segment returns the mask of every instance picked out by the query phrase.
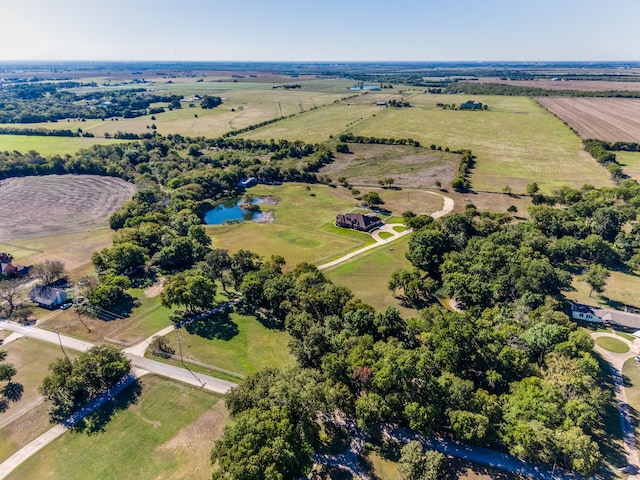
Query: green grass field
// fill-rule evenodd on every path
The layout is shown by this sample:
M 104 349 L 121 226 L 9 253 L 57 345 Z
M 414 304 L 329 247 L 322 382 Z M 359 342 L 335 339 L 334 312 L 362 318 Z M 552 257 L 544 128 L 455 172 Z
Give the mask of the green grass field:
M 631 178 L 640 181 L 640 153 L 636 152 L 615 152 L 618 163 L 622 166 L 623 172 Z
M 346 130 L 349 124 L 357 124 L 379 112 L 381 107 L 375 107 L 375 101 L 373 104 L 359 105 L 340 102 L 281 121 L 241 135 L 246 138 L 264 140 L 282 138 L 290 140 L 302 140 L 309 143 L 314 143 L 327 141 L 331 135 L 336 136 Z
M 628 402 L 630 406 L 636 433 L 636 438 L 640 437 L 640 364 L 633 358 L 631 358 L 625 362 L 622 372 L 625 382 L 626 393 Z
M 99 138 L 69 137 L 51 137 L 35 136 L 13 135 L 0 135 L 0 151 L 18 151 L 24 153 L 31 151 L 35 151 L 42 155 L 48 156 L 59 155 L 72 154 L 83 148 L 88 148 L 96 144 L 102 144 L 119 142 L 118 140 Z M 55 123 L 50 125 L 61 125 L 59 126 L 50 128 L 67 128 L 64 123 L 60 124 Z M 37 127 L 29 125 L 29 129 Z
M 141 381 L 143 386 L 141 395 L 135 403 L 124 410 L 118 410 L 102 432 L 91 435 L 67 432 L 21 465 L 7 478 L 18 479 L 109 479 L 206 478 L 211 474 L 206 450 L 211 448 L 213 436 L 205 431 L 195 432 L 193 436 L 183 435 L 185 427 L 198 423 L 200 417 L 218 401 L 220 397 L 207 391 L 175 383 L 155 376 L 144 376 Z M 131 390 L 127 389 L 118 397 L 121 401 Z
M 304 184 L 291 183 L 280 186 L 258 186 L 250 189 L 249 193 L 254 196 L 274 196 L 281 200 L 278 205 L 266 205 L 261 208 L 265 211 L 272 209 L 275 213 L 275 221 L 270 224 L 260 224 L 249 222 L 233 225 L 209 226 L 206 230 L 213 240 L 213 247 L 227 249 L 232 253 L 240 249 L 248 249 L 268 258 L 272 255 L 282 255 L 291 268 L 301 262 L 310 262 L 318 264 L 359 247 L 372 240 L 370 235 L 333 227 L 335 216 L 339 213 L 352 211 L 355 204 L 352 196 L 346 189 Z
M 399 309 L 405 319 L 418 314 L 416 310 L 402 307 L 398 299 L 394 298 L 392 294 L 388 289 L 388 281 L 395 270 L 402 268 L 409 268 L 411 265 L 405 257 L 409 241 L 407 236 L 399 240 L 372 250 L 357 257 L 348 262 L 330 268 L 325 271 L 326 276 L 335 283 L 347 287 L 353 291 L 355 297 L 381 311 L 388 306 L 394 306 Z
M 18 372 L 13 378 L 14 382 L 22 385 L 24 389 L 20 400 L 16 402 L 10 402 L 8 410 L 0 415 L 0 424 L 5 424 L 4 420 L 24 409 L 23 413 L 10 422 L 0 427 L 0 462 L 5 460 L 25 445 L 39 436 L 51 427 L 48 417 L 48 406 L 43 400 L 40 404 L 37 400 L 40 396 L 38 389 L 43 379 L 48 373 L 49 364 L 63 355 L 58 346 L 23 337 L 1 347 L 8 352 L 7 361 L 13 364 Z M 76 352 L 68 351 L 68 355 L 72 357 L 76 356 Z
M 508 184 L 515 193 L 522 193 L 527 184 L 536 181 L 544 192 L 548 192 L 562 185 L 578 187 L 588 183 L 598 186 L 611 184 L 607 171 L 581 150 L 581 141 L 559 120 L 526 97 L 486 96 L 468 97 L 489 105 L 489 112 L 472 112 L 445 110 L 436 107 L 436 103 L 460 103 L 467 100 L 467 96 L 417 95 L 411 98 L 412 108 L 387 108 L 349 128 L 355 135 L 382 137 L 411 137 L 426 145 L 434 144 L 453 149 L 468 148 L 477 156 L 477 162 L 471 177 L 473 187 L 480 190 L 500 191 Z
M 598 337 L 595 341 L 597 345 L 606 350 L 615 353 L 627 353 L 629 350 L 629 346 L 625 343 L 621 341 L 614 338 L 608 337 Z
M 183 329 L 169 333 L 167 337 L 177 353 L 179 349 L 177 336 L 181 336 L 182 350 L 185 360 L 195 360 L 200 362 L 244 375 L 269 367 L 282 367 L 294 362 L 288 350 L 289 335 L 283 331 L 272 330 L 265 327 L 253 317 L 234 314 L 230 316 L 232 323 L 229 327 L 219 332 L 216 338 L 209 339 L 195 334 L 191 334 Z

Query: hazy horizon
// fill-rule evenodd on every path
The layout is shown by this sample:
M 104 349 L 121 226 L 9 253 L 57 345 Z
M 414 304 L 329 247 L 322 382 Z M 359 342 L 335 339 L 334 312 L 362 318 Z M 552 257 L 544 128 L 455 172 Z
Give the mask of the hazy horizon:
M 558 61 L 593 62 L 640 62 L 640 32 L 636 24 L 640 14 L 640 3 L 635 0 L 615 0 L 605 7 L 594 0 L 576 0 L 525 2 L 490 0 L 483 2 L 460 0 L 454 7 L 433 1 L 399 0 L 392 4 L 378 0 L 363 2 L 328 0 L 321 2 L 305 2 L 286 0 L 232 2 L 184 0 L 178 4 L 167 0 L 115 0 L 89 8 L 82 0 L 21 0 L 0 0 L 3 24 L 0 34 L 0 61 L 46 61 L 253 62 L 550 62 Z

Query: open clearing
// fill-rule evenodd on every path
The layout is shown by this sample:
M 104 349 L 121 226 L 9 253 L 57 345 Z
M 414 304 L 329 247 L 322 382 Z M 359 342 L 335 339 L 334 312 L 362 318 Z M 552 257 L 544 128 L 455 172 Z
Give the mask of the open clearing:
M 391 138 L 412 138 L 427 146 L 433 144 L 452 149 L 471 149 L 477 159 L 471 175 L 473 189 L 499 191 L 509 184 L 514 193 L 522 193 L 529 182 L 536 181 L 545 193 L 563 185 L 580 187 L 587 182 L 596 186 L 612 185 L 608 172 L 583 151 L 580 139 L 558 119 L 538 105 L 532 99 L 524 97 L 480 96 L 460 96 L 419 94 L 410 98 L 411 108 L 386 108 L 379 110 L 377 114 L 351 126 L 348 130 L 357 135 Z M 442 110 L 436 103 L 459 103 L 468 99 L 481 102 L 490 106 L 488 111 L 477 112 Z
M 425 188 L 436 188 L 436 181 L 440 181 L 442 185 L 449 185 L 457 172 L 460 156 L 442 151 L 435 151 L 422 147 L 413 147 L 394 145 L 379 145 L 349 144 L 350 154 L 337 153 L 331 164 L 325 166 L 320 170 L 320 174 L 326 174 L 336 183 L 340 177 L 346 177 L 351 184 L 358 185 L 377 185 L 379 180 L 390 178 L 394 179 L 394 186 Z
M 45 156 L 72 154 L 83 148 L 88 148 L 96 144 L 110 144 L 120 142 L 118 140 L 99 138 L 75 137 L 53 137 L 37 136 L 15 135 L 0 135 L 0 151 L 17 151 L 25 153 L 33 150 Z M 67 124 L 47 123 L 48 128 L 55 129 L 68 128 Z M 26 128 L 38 128 L 30 123 Z M 7 126 L 13 128 L 20 128 L 12 124 Z M 85 124 L 76 124 L 84 126 Z
M 388 283 L 392 273 L 396 270 L 402 268 L 410 268 L 411 264 L 405 257 L 405 253 L 408 249 L 409 237 L 404 237 L 399 240 L 388 245 L 382 246 L 355 258 L 350 261 L 331 268 L 325 271 L 326 276 L 336 284 L 347 287 L 353 292 L 355 297 L 372 306 L 378 311 L 382 311 L 388 306 L 394 306 L 399 310 L 404 318 L 415 317 L 420 313 L 415 310 L 402 307 L 399 300 L 393 297 L 392 293 L 388 288 Z
M 586 283 L 574 278 L 571 291 L 565 292 L 565 296 L 569 299 L 581 303 L 599 306 L 606 308 L 615 308 L 624 310 L 624 305 L 629 305 L 640 309 L 640 276 L 616 271 L 612 271 L 610 276 L 607 280 L 605 291 L 601 294 L 593 293 L 589 296 L 590 288 Z
M 562 79 L 562 81 L 546 80 L 502 80 L 498 78 L 492 78 L 484 77 L 478 80 L 478 83 L 495 83 L 516 86 L 542 88 L 550 90 L 570 90 L 596 92 L 605 91 L 625 91 L 640 92 L 640 82 L 615 81 L 593 80 L 570 80 Z
M 184 329 L 174 331 L 166 335 L 172 347 L 179 353 L 178 337 L 181 337 L 183 355 L 185 360 L 194 360 L 202 363 L 245 375 L 261 370 L 268 367 L 280 368 L 293 363 L 293 358 L 289 352 L 288 345 L 290 337 L 284 330 L 275 330 L 267 328 L 260 323 L 255 317 L 236 314 L 230 314 L 230 323 L 218 326 L 212 325 L 210 331 L 204 332 L 200 334 L 190 333 Z
M 21 465 L 7 479 L 62 479 L 66 480 L 91 478 L 110 479 L 205 478 L 210 475 L 211 468 L 206 454 L 202 450 L 210 450 L 213 441 L 220 433 L 220 424 L 226 417 L 224 410 L 214 407 L 216 413 L 202 419 L 202 415 L 217 403 L 220 397 L 204 390 L 180 384 L 158 377 L 147 375 L 141 379 L 142 391 L 136 403 L 123 410 L 117 410 L 102 432 L 91 435 L 67 432 Z M 121 403 L 132 394 L 130 388 L 119 395 L 116 402 Z M 187 437 L 185 428 L 194 432 L 195 436 Z
M 582 98 L 538 97 L 536 101 L 559 117 L 577 131 L 582 138 L 593 138 L 613 142 L 619 141 L 634 142 L 640 141 L 640 99 L 606 98 Z
M 622 167 L 624 173 L 635 180 L 640 181 L 640 152 L 622 152 L 618 151 L 620 152 L 615 152 L 617 161 Z
M 116 210 L 125 201 L 131 198 L 137 189 L 134 185 L 118 178 L 86 175 L 50 175 L 52 176 L 8 178 L 0 182 L 0 217 L 4 219 L 0 235 L 0 242 L 11 242 L 21 239 L 57 235 L 64 233 L 84 231 L 106 226 L 109 215 Z

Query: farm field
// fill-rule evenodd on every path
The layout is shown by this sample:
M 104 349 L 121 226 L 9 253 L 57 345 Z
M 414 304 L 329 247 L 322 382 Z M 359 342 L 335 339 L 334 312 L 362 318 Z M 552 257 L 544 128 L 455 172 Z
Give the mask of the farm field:
M 323 167 L 319 173 L 327 175 L 337 184 L 339 177 L 346 177 L 350 183 L 357 186 L 362 185 L 377 185 L 379 180 L 387 178 L 394 178 L 394 186 L 426 188 L 436 188 L 435 182 L 440 181 L 442 185 L 449 185 L 457 170 L 459 162 L 459 155 L 429 149 L 422 147 L 413 147 L 394 145 L 379 145 L 349 144 L 350 154 L 337 153 L 332 163 Z
M 24 389 L 19 401 L 9 403 L 9 408 L 4 412 L 0 414 L 0 462 L 4 461 L 25 445 L 53 426 L 49 423 L 48 412 L 48 405 L 40 395 L 38 389 L 43 379 L 47 375 L 49 364 L 63 355 L 58 346 L 36 340 L 22 337 L 1 347 L 8 352 L 7 360 L 17 368 L 17 373 L 12 381 L 22 385 Z M 78 353 L 70 350 L 67 354 L 74 358 Z
M 559 117 L 577 131 L 582 138 L 591 138 L 613 142 L 619 141 L 634 142 L 640 141 L 640 99 L 606 98 L 568 98 L 540 97 L 535 100 Z
M 36 136 L 14 135 L 0 135 L 0 151 L 18 151 L 23 153 L 34 151 L 46 156 L 72 154 L 84 148 L 88 148 L 96 144 L 103 144 L 119 142 L 118 140 L 99 138 L 75 137 L 52 137 Z M 51 128 L 67 128 L 66 124 L 48 123 Z M 25 128 L 36 128 L 30 124 Z M 10 127 L 16 128 L 15 124 Z
M 618 81 L 590 80 L 572 80 L 562 79 L 562 81 L 544 80 L 546 79 L 534 80 L 502 80 L 498 78 L 492 78 L 484 77 L 478 80 L 478 83 L 495 83 L 516 86 L 542 88 L 550 90 L 572 90 L 592 92 L 611 91 L 623 91 L 640 92 L 640 82 Z
M 86 175 L 49 175 L 51 176 L 10 178 L 0 181 L 0 214 L 3 219 L 3 227 L 0 233 L 0 242 L 12 242 L 16 240 L 56 235 L 65 233 L 86 231 L 106 226 L 109 215 L 116 210 L 125 201 L 131 198 L 137 189 L 134 185 L 118 178 Z
M 201 109 L 198 101 L 192 102 L 195 107 L 190 107 L 190 102 L 183 102 L 183 108 L 156 114 L 153 120 L 151 115 L 128 119 L 120 118 L 116 121 L 111 119 L 90 119 L 84 122 L 77 121 L 36 123 L 27 125 L 1 124 L 0 127 L 21 128 L 68 129 L 74 130 L 78 128 L 102 138 L 107 133 L 112 136 L 119 131 L 142 134 L 152 132 L 151 126 L 155 124 L 158 132 L 164 135 L 179 134 L 186 136 L 204 136 L 213 138 L 235 129 L 239 129 L 268 120 L 307 111 L 313 108 L 331 104 L 338 99 L 354 94 L 347 89 L 353 83 L 345 80 L 307 80 L 299 81 L 289 78 L 286 83 L 297 83 L 302 85 L 301 89 L 284 90 L 272 88 L 272 84 L 265 81 L 257 82 L 220 82 L 207 80 L 203 82 L 195 82 L 191 79 L 174 80 L 170 83 L 164 82 L 152 85 L 156 92 L 172 93 L 183 95 L 187 99 L 195 95 L 213 95 L 222 97 L 225 101 L 219 107 L 212 109 Z M 102 88 L 85 88 L 72 90 L 81 93 L 106 89 Z M 100 143 L 110 142 L 108 139 L 95 138 Z M 30 149 L 5 148 L 9 150 L 26 151 Z M 41 139 L 48 140 L 48 137 L 19 137 Z M 27 145 L 37 144 L 37 140 L 32 140 Z M 78 148 L 63 153 L 74 153 Z M 2 148 L 2 136 L 0 136 L 0 151 Z M 166 103 L 157 105 L 166 107 Z M 276 77 L 275 81 L 284 79 Z M 117 90 L 123 87 L 112 87 Z
M 612 185 L 607 171 L 582 150 L 580 140 L 559 120 L 528 98 L 522 97 L 427 95 L 416 95 L 410 98 L 411 108 L 384 108 L 375 115 L 348 128 L 355 135 L 402 138 L 414 138 L 424 145 L 434 144 L 453 149 L 471 149 L 477 159 L 471 175 L 472 188 L 500 192 L 507 185 L 516 193 L 522 193 L 529 182 L 536 181 L 544 192 L 548 192 L 562 185 L 579 187 L 588 182 L 596 186 Z M 437 103 L 460 103 L 468 98 L 489 105 L 489 111 L 476 112 L 444 110 L 436 106 Z
M 308 143 L 324 142 L 332 136 L 336 136 L 345 131 L 349 125 L 359 123 L 379 112 L 382 108 L 376 106 L 375 101 L 364 104 L 358 104 L 341 102 L 334 104 L 290 118 L 284 119 L 279 122 L 242 134 L 242 137 L 251 139 L 268 140 L 272 138 L 281 138 L 291 140 L 302 140 Z
M 93 266 L 91 262 L 91 255 L 94 251 L 111 246 L 114 232 L 106 228 L 94 230 L 56 235 L 9 242 L 0 242 L 0 251 L 8 251 L 14 255 L 14 261 L 18 264 L 29 265 L 49 259 L 55 259 L 62 260 L 65 264 L 66 269 L 73 279 L 93 272 Z
M 290 354 L 288 348 L 289 334 L 282 330 L 269 329 L 262 325 L 255 317 L 232 313 L 229 317 L 230 321 L 215 329 L 193 333 L 189 333 L 188 329 L 176 330 L 166 335 L 172 348 L 179 352 L 178 335 L 181 339 L 183 356 L 186 361 L 193 360 L 244 375 L 258 371 L 268 367 L 279 368 L 293 363 L 293 358 Z
M 226 411 L 217 404 L 220 396 L 206 391 L 148 375 L 141 379 L 142 389 L 140 396 L 124 410 L 116 410 L 113 416 L 102 431 L 91 435 L 80 433 L 67 432 L 14 470 L 7 478 L 20 479 L 78 479 L 95 478 L 108 479 L 205 478 L 210 475 L 209 453 L 214 441 L 221 433 L 221 427 L 226 418 Z M 133 394 L 130 387 L 117 397 L 120 404 Z
M 617 161 L 622 167 L 624 173 L 635 180 L 640 181 L 640 152 L 623 152 L 615 152 Z

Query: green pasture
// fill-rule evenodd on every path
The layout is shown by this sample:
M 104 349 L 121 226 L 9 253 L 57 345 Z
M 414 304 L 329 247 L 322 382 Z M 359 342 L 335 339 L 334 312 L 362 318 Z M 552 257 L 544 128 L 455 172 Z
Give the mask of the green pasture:
M 617 339 L 610 337 L 599 337 L 595 339 L 597 345 L 606 350 L 615 353 L 627 353 L 629 350 L 629 346 L 625 343 Z
M 0 462 L 5 460 L 51 427 L 47 414 L 48 406 L 45 401 L 37 402 L 40 396 L 38 389 L 43 379 L 48 373 L 49 364 L 63 355 L 59 346 L 24 337 L 2 346 L 8 353 L 6 360 L 16 366 L 17 372 L 12 381 L 23 386 L 23 391 L 19 400 L 15 402 L 9 402 L 9 408 L 0 415 Z M 11 422 L 5 424 L 3 420 L 18 413 L 22 409 L 26 410 Z M 78 355 L 74 350 L 66 353 L 72 357 Z
M 242 134 L 245 138 L 265 140 L 282 138 L 290 140 L 302 140 L 309 143 L 317 143 L 326 141 L 332 136 L 336 136 L 345 131 L 349 125 L 357 125 L 381 110 L 375 106 L 375 102 L 362 105 L 350 104 L 339 102 L 290 118 L 284 119 L 279 122 Z
M 302 262 L 308 262 L 320 264 L 329 259 L 346 253 L 372 240 L 367 234 L 332 227 L 337 213 L 350 212 L 356 204 L 347 189 L 329 187 L 322 185 L 311 185 L 295 183 L 289 183 L 278 186 L 267 186 L 261 185 L 250 189 L 249 193 L 254 196 L 276 196 L 281 202 L 277 205 L 261 205 L 262 211 L 274 211 L 276 220 L 270 224 L 259 224 L 251 222 L 231 225 L 207 226 L 207 232 L 212 238 L 214 248 L 224 248 L 233 253 L 240 249 L 251 250 L 267 258 L 273 255 L 282 255 L 290 267 Z
M 0 135 L 0 151 L 18 151 L 24 153 L 31 151 L 35 151 L 42 155 L 48 156 L 59 155 L 72 154 L 83 148 L 88 148 L 96 144 L 102 144 L 119 142 L 118 140 L 99 138 L 71 137 L 49 137 L 37 136 L 15 135 Z M 64 123 L 60 126 L 51 128 L 67 128 Z M 55 126 L 59 124 L 46 124 Z M 28 128 L 36 128 L 30 126 Z
M 630 177 L 636 180 L 640 181 L 640 152 L 615 152 L 617 161 L 622 167 L 624 173 Z
M 410 262 L 405 258 L 405 254 L 408 249 L 409 239 L 408 236 L 364 253 L 344 263 L 328 269 L 324 271 L 325 275 L 336 284 L 347 287 L 353 292 L 355 297 L 372 306 L 378 311 L 382 311 L 388 306 L 393 306 L 399 309 L 405 318 L 417 315 L 418 311 L 402 307 L 399 300 L 393 297 L 392 293 L 388 290 L 388 282 L 393 272 L 398 269 L 411 267 Z
M 91 435 L 80 433 L 67 432 L 23 463 L 6 478 L 16 479 L 76 479 L 99 478 L 104 480 L 121 479 L 194 478 L 189 475 L 198 474 L 203 478 L 209 475 L 206 457 L 196 465 L 183 463 L 192 459 L 185 444 L 171 441 L 177 436 L 182 437 L 181 430 L 197 421 L 204 412 L 214 406 L 220 397 L 207 391 L 148 375 L 141 379 L 142 392 L 135 402 L 122 410 L 117 410 L 102 431 Z M 209 438 L 199 438 L 207 432 L 195 432 L 192 437 L 184 439 L 195 449 L 200 442 L 211 445 Z M 115 403 L 122 405 L 133 393 L 130 387 L 117 397 Z
M 177 330 L 166 335 L 172 347 L 179 353 L 178 336 L 181 336 L 182 351 L 185 361 L 194 360 L 209 365 L 244 375 L 270 367 L 278 368 L 292 363 L 293 359 L 289 353 L 288 346 L 289 336 L 285 331 L 269 329 L 259 322 L 255 317 L 236 314 L 231 314 L 229 324 L 211 328 L 210 331 L 199 334 L 189 332 L 185 329 Z M 232 381 L 238 381 L 235 377 Z
M 559 120 L 526 97 L 429 95 L 424 94 L 411 97 L 412 108 L 386 108 L 379 110 L 377 114 L 353 125 L 347 130 L 357 135 L 380 137 L 411 137 L 426 146 L 434 144 L 453 149 L 471 149 L 478 158 L 471 177 L 473 188 L 481 190 L 500 191 L 508 184 L 515 193 L 523 192 L 527 184 L 535 180 L 546 193 L 562 185 L 580 187 L 587 182 L 596 186 L 612 185 L 607 171 L 581 150 L 581 140 Z M 489 111 L 464 111 L 444 110 L 436 106 L 437 102 L 461 104 L 469 98 L 489 105 Z

